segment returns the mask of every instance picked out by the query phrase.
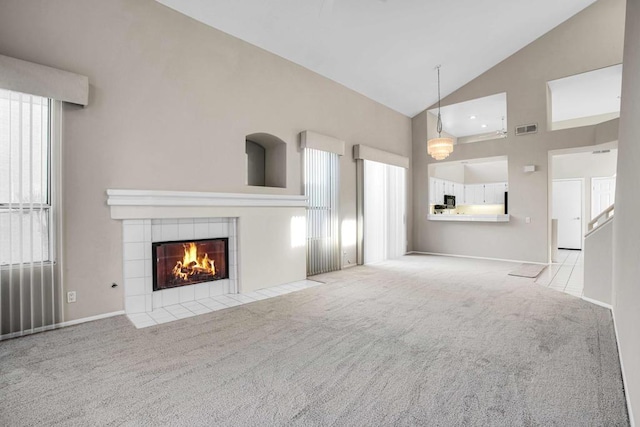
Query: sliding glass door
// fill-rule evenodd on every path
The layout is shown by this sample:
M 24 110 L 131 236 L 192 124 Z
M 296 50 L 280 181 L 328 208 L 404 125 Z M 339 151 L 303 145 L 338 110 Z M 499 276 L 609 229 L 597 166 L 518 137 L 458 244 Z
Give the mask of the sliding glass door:
M 363 194 L 363 260 L 365 264 L 398 257 L 406 254 L 406 172 L 404 168 L 362 159 L 364 169 L 362 190 Z

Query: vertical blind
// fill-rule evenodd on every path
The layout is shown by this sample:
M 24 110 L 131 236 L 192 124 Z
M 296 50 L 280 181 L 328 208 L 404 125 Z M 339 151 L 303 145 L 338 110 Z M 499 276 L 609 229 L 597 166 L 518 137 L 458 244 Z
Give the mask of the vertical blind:
M 55 300 L 61 293 L 57 288 L 55 269 L 53 243 L 51 179 L 51 101 L 47 98 L 0 89 L 0 337 L 12 337 L 41 330 L 57 323 L 60 319 L 59 306 Z
M 308 198 L 307 219 L 307 275 L 313 275 L 341 269 L 338 202 L 339 198 L 339 154 L 308 148 L 304 148 L 304 180 L 305 194 Z
M 406 172 L 404 168 L 372 161 L 364 160 L 364 231 L 363 235 L 364 257 L 364 264 L 400 257 L 406 253 Z

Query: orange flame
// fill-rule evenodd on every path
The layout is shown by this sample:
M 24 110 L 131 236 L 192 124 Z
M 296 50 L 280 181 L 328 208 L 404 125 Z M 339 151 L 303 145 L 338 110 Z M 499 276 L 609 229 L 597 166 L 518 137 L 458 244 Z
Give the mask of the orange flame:
M 175 276 L 184 280 L 189 280 L 189 277 L 198 274 L 206 274 L 215 275 L 215 261 L 210 259 L 207 253 L 202 256 L 198 256 L 196 243 L 191 243 L 183 245 L 184 251 L 183 261 L 178 261 L 173 270 Z

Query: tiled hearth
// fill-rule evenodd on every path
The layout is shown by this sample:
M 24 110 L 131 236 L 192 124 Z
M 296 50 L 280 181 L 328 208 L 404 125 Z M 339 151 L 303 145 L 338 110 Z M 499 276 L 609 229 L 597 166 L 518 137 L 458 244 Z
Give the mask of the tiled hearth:
M 228 294 L 210 297 L 167 306 L 159 308 L 147 313 L 128 314 L 128 317 L 137 328 L 143 328 L 208 313 L 258 301 L 321 285 L 322 283 L 309 280 L 296 282 L 260 290 L 245 294 Z

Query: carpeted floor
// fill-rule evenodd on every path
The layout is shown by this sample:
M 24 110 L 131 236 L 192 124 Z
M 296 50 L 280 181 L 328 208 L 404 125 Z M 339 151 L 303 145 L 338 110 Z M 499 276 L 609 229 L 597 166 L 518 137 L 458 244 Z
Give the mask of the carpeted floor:
M 192 425 L 265 426 L 269 425 L 402 426 L 627 426 L 628 420 L 610 311 L 533 283 L 532 279 L 507 276 L 514 264 L 440 257 L 408 256 L 399 260 L 313 277 L 328 284 L 267 300 L 136 331 L 124 316 L 94 322 L 0 343 L 0 425 Z

